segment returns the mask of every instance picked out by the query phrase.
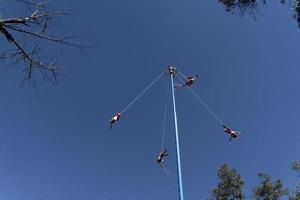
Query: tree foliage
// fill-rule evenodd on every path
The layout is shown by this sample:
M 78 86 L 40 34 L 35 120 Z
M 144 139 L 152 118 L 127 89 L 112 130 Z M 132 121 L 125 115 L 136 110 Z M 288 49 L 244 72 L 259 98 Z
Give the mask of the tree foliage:
M 245 15 L 243 14 L 247 13 L 251 16 L 256 19 L 257 12 L 258 14 L 260 10 L 260 6 L 266 4 L 268 0 L 218 0 L 219 2 L 223 4 L 224 7 L 227 12 L 232 12 L 232 13 L 236 12 L 240 15 Z M 280 0 L 280 3 L 284 5 L 288 5 L 292 7 L 293 13 L 292 15 L 297 22 L 298 24 L 299 29 L 300 27 L 300 0 Z M 269 2 L 274 3 L 274 0 Z
M 290 195 L 289 200 L 300 200 L 300 185 L 299 181 L 295 183 L 296 188 L 294 193 Z M 300 162 L 298 161 L 292 161 L 291 164 L 291 169 L 295 172 L 296 172 L 299 178 L 300 178 Z
M 219 2 L 223 4 L 227 12 L 232 12 L 236 11 L 241 15 L 242 15 L 246 12 L 250 15 L 254 17 L 255 17 L 255 13 L 258 12 L 259 7 L 259 3 L 265 4 L 267 2 L 264 0 L 262 0 L 258 2 L 257 0 L 219 0 Z
M 284 188 L 282 181 L 278 179 L 274 182 L 272 182 L 271 177 L 263 173 L 258 173 L 258 175 L 260 178 L 260 184 L 256 186 L 253 190 L 254 195 L 253 196 L 254 199 L 259 200 L 278 200 L 282 197 L 288 194 L 288 189 Z
M 237 172 L 235 169 L 230 169 L 228 165 L 224 164 L 219 168 L 218 172 L 219 182 L 212 192 L 212 197 L 208 199 L 211 200 L 242 200 L 245 198 L 242 191 L 242 186 L 243 188 L 244 183 L 241 177 Z

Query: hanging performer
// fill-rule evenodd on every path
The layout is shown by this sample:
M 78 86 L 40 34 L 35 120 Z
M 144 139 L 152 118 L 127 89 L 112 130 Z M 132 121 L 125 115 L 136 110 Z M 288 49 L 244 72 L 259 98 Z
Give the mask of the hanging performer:
M 194 76 L 195 77 L 191 76 L 188 76 L 185 84 L 187 86 L 192 86 L 192 85 L 197 78 L 198 80 L 198 75 Z
M 198 79 L 198 75 L 194 76 L 187 76 L 186 79 L 185 84 L 176 84 L 175 88 L 182 87 L 187 87 L 185 86 L 189 87 L 192 86 L 195 80 Z
M 112 129 L 113 124 L 118 121 L 119 121 L 120 117 L 121 117 L 121 113 L 118 113 L 114 116 L 113 117 L 110 121 L 110 129 Z
M 225 133 L 229 134 L 230 136 L 229 142 L 230 140 L 231 142 L 231 140 L 236 138 L 240 136 L 241 133 L 240 132 L 227 127 L 224 125 L 223 126 Z
M 164 172 L 168 175 L 169 175 L 169 173 L 166 169 L 163 164 L 164 160 L 164 158 L 168 156 L 167 149 L 166 147 L 166 149 L 162 149 L 159 154 L 157 158 L 157 162 L 162 168 Z

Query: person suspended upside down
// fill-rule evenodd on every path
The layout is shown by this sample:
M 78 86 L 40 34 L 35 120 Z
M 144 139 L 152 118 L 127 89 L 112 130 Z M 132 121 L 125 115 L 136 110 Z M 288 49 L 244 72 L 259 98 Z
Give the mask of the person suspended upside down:
M 169 175 L 169 173 L 166 169 L 163 164 L 164 160 L 164 158 L 168 156 L 167 149 L 166 147 L 166 149 L 162 149 L 159 154 L 157 158 L 157 162 L 162 168 L 164 172 L 168 175 Z
M 179 87 L 187 87 L 185 86 L 189 87 L 192 86 L 195 80 L 198 79 L 198 75 L 194 76 L 195 77 L 191 76 L 187 76 L 185 83 L 186 84 L 176 84 L 175 88 L 176 86 L 176 88 Z
M 236 138 L 240 136 L 241 133 L 240 132 L 227 127 L 224 125 L 223 126 L 225 133 L 229 134 L 230 136 L 229 142 L 230 140 L 231 142 L 231 140 Z
M 188 76 L 185 84 L 187 86 L 191 86 L 194 82 L 197 78 L 198 80 L 198 75 L 194 76 L 196 77 Z
M 118 121 L 119 121 L 120 117 L 121 117 L 121 113 L 117 113 L 115 116 L 114 115 L 110 121 L 110 129 L 112 129 L 113 124 Z

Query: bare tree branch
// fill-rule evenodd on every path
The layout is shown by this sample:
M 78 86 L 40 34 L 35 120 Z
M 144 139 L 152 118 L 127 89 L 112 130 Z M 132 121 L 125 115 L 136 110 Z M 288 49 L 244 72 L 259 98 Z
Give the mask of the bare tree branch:
M 30 80 L 35 86 L 38 74 L 50 81 L 56 83 L 59 70 L 63 65 L 52 57 L 53 58 L 49 58 L 41 53 L 43 49 L 49 49 L 47 45 L 51 45 L 47 41 L 54 44 L 61 44 L 61 46 L 68 46 L 77 48 L 83 51 L 87 48 L 91 48 L 92 46 L 79 44 L 73 41 L 76 38 L 83 36 L 84 35 L 71 35 L 67 36 L 62 33 L 50 34 L 49 29 L 49 23 L 55 18 L 62 16 L 68 16 L 71 12 L 64 10 L 48 10 L 51 0 L 46 0 L 42 2 L 36 3 L 26 0 L 18 0 L 25 4 L 28 14 L 22 17 L 15 16 L 3 19 L 0 18 L 0 35 L 7 40 L 9 44 L 13 46 L 14 49 L 1 54 L 0 60 L 14 59 L 14 64 L 19 64 L 22 60 L 24 67 L 25 78 L 23 84 L 26 80 Z

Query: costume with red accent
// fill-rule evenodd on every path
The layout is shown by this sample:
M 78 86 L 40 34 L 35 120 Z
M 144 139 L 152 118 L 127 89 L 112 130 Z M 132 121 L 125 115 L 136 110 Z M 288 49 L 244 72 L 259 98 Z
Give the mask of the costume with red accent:
M 184 84 L 179 84 L 181 83 L 175 85 L 176 89 L 178 87 L 187 87 L 185 86 L 190 87 L 191 87 L 196 79 L 198 79 L 198 75 L 194 76 L 187 76 L 186 80 Z
M 118 113 L 114 116 L 113 117 L 110 122 L 110 127 L 112 130 L 112 126 L 115 122 L 119 121 L 120 117 L 121 117 L 121 113 Z
M 187 86 L 192 86 L 192 85 L 197 78 L 198 80 L 198 75 L 194 76 L 196 77 L 190 76 L 188 76 L 185 84 Z
M 225 133 L 229 134 L 230 136 L 230 140 L 229 138 L 230 142 L 233 138 L 236 138 L 240 136 L 240 132 L 227 127 L 224 125 L 223 126 Z

